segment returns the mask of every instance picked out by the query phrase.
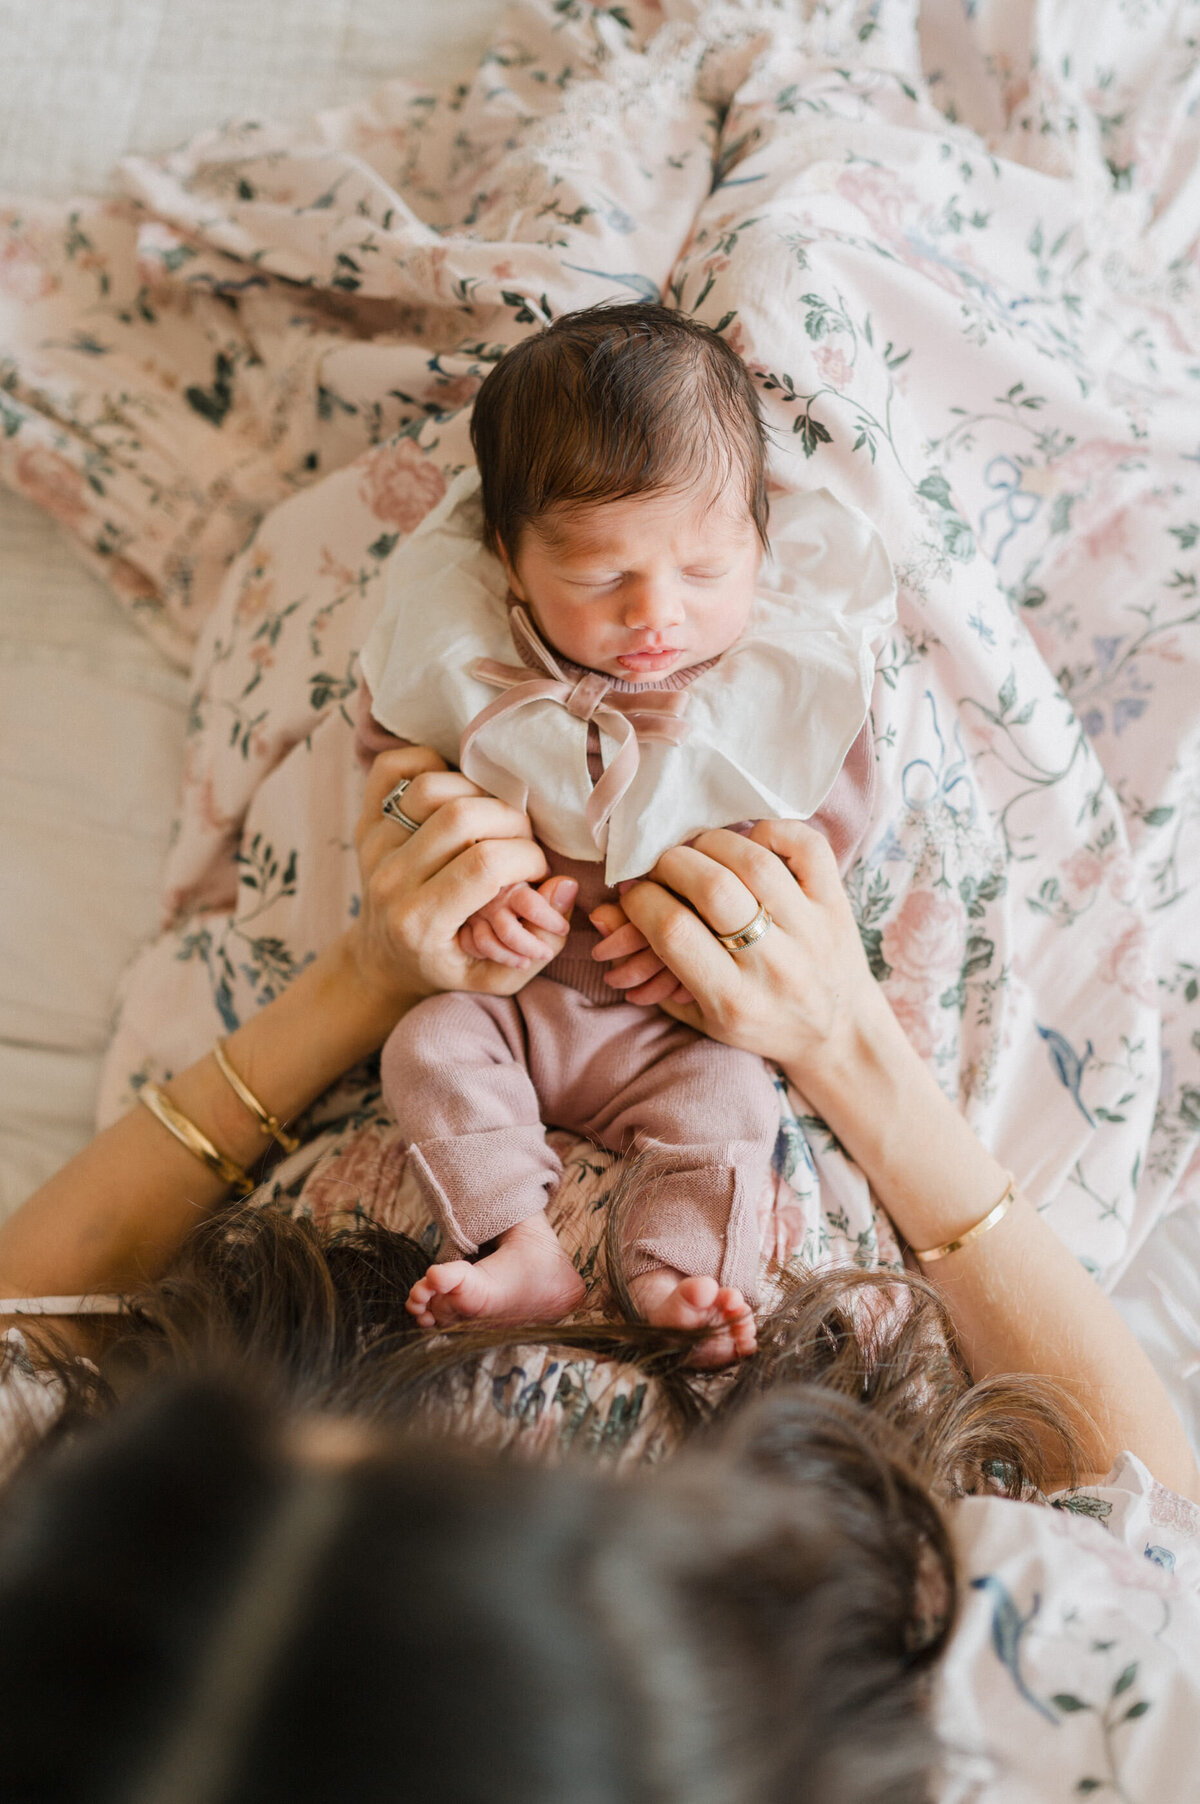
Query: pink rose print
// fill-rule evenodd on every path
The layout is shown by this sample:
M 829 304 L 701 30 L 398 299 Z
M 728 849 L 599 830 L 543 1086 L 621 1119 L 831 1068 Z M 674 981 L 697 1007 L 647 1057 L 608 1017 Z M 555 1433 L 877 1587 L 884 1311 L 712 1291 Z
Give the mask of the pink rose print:
M 361 498 L 377 519 L 404 532 L 411 532 L 444 495 L 446 487 L 442 474 L 408 438 L 378 448 L 366 462 L 359 488 Z
M 723 334 L 724 338 L 736 355 L 744 359 L 746 355 L 747 345 L 746 337 L 740 321 L 735 321 Z
M 1076 907 L 1090 898 L 1104 877 L 1104 863 L 1097 854 L 1085 848 L 1080 848 L 1065 861 L 1061 868 L 1062 885 L 1067 898 Z
M 88 513 L 87 492 L 83 476 L 65 457 L 42 446 L 32 445 L 19 452 L 16 462 L 16 486 L 31 500 L 69 527 L 78 527 Z
M 108 575 L 111 585 L 128 600 L 135 602 L 144 602 L 155 598 L 158 592 L 153 580 L 142 570 L 128 559 L 118 556 L 111 559 L 108 565 Z
M 887 991 L 889 1004 L 910 1043 L 920 1057 L 927 1059 L 933 1055 L 936 1045 L 936 1024 L 933 1011 L 921 998 L 896 990 L 889 985 Z
M 1132 564 L 1136 561 L 1129 539 L 1130 509 L 1119 508 L 1105 515 L 1095 528 L 1083 535 L 1083 541 L 1092 560 L 1102 562 L 1120 557 L 1127 563 Z
M 55 290 L 59 285 L 58 279 L 46 270 L 33 246 L 24 238 L 11 236 L 0 251 L 0 290 L 19 302 L 28 303 L 36 302 Z
M 1137 897 L 1139 892 L 1139 884 L 1137 872 L 1130 854 L 1122 851 L 1110 860 L 1107 870 L 1107 879 L 1110 892 L 1117 901 L 1124 904 L 1132 903 Z
M 236 606 L 235 618 L 241 623 L 257 618 L 270 607 L 274 599 L 275 583 L 270 571 L 270 552 L 260 552 L 246 571 L 239 588 Z
M 940 891 L 913 891 L 907 897 L 898 915 L 882 929 L 882 953 L 897 977 L 927 993 L 939 993 L 959 978 L 964 937 L 965 910 L 958 898 Z
M 1145 1003 L 1155 1002 L 1157 989 L 1149 959 L 1146 926 L 1139 920 L 1131 920 L 1119 933 L 1100 962 L 1099 974 L 1103 981 L 1117 985 L 1121 990 Z
M 906 207 L 917 200 L 913 190 L 886 171 L 869 166 L 855 166 L 838 175 L 837 191 L 860 211 L 879 233 L 890 239 L 904 231 Z
M 1192 1503 L 1163 1486 L 1158 1481 L 1152 1481 L 1149 1492 L 1150 1516 L 1155 1525 L 1171 1527 L 1184 1536 L 1194 1536 L 1200 1529 L 1200 1512 Z
M 835 388 L 841 390 L 846 386 L 852 376 L 852 368 L 841 348 L 822 344 L 815 352 L 815 360 L 817 367 L 825 381 Z
M 447 379 L 434 389 L 431 398 L 441 410 L 450 411 L 466 405 L 474 399 L 480 385 L 477 378 L 465 374 L 460 376 Z
M 1104 870 L 1103 862 L 1097 854 L 1085 848 L 1080 848 L 1063 865 L 1063 875 L 1074 889 L 1085 891 L 1095 888 L 1101 880 Z
M 370 1218 L 386 1225 L 402 1226 L 401 1220 L 392 1221 L 406 1163 L 406 1147 L 395 1127 L 370 1125 L 360 1130 L 335 1151 L 327 1162 L 322 1162 L 304 1188 L 304 1201 L 316 1222 L 323 1223 L 342 1213 L 363 1209 Z

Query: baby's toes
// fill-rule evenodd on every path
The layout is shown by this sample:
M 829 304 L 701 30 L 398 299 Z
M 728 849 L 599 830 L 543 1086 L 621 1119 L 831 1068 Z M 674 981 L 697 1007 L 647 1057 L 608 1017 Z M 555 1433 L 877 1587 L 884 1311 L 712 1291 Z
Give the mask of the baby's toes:
M 742 1291 L 733 1287 L 720 1287 L 714 1301 L 714 1305 L 722 1320 L 730 1323 L 745 1316 L 750 1312 Z
M 731 1339 L 735 1356 L 739 1358 L 747 1358 L 755 1352 L 757 1347 L 757 1331 L 755 1319 L 750 1312 L 742 1317 L 730 1322 L 727 1330 Z
M 745 1357 L 754 1352 L 757 1344 L 756 1326 L 753 1314 L 742 1292 L 734 1287 L 723 1287 L 719 1292 L 713 1307 L 713 1317 L 723 1323 L 737 1357 Z
M 676 1302 L 690 1319 L 683 1320 L 680 1325 L 700 1327 L 711 1321 L 715 1324 L 721 1317 L 714 1314 L 721 1288 L 715 1279 L 708 1276 L 696 1276 L 683 1279 L 675 1291 Z
M 739 1358 L 749 1358 L 757 1351 L 757 1335 L 755 1323 L 751 1320 L 744 1328 L 733 1329 L 732 1333 L 735 1355 Z
M 434 1294 L 432 1289 L 423 1278 L 412 1286 L 406 1300 L 405 1307 L 422 1328 L 432 1328 L 435 1324 L 435 1320 L 430 1308 L 431 1300 Z

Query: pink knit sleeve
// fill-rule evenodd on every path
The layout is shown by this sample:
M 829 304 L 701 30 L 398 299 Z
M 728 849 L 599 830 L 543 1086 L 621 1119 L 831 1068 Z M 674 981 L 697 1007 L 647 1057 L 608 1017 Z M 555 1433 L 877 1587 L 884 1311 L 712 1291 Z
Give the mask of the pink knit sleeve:
M 852 746 L 832 787 L 821 806 L 811 818 L 811 824 L 825 835 L 837 858 L 839 873 L 844 877 L 858 855 L 871 824 L 876 786 L 876 765 L 869 718 Z
M 359 764 L 364 768 L 369 768 L 375 758 L 380 752 L 413 743 L 385 730 L 374 717 L 372 711 L 373 698 L 365 680 L 360 678 L 360 684 L 357 694 L 355 728 L 355 751 Z

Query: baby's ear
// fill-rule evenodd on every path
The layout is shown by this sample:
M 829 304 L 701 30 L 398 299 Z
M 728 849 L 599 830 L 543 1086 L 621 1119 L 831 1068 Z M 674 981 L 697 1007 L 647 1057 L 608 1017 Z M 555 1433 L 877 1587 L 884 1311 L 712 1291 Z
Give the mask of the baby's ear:
M 497 543 L 496 553 L 508 579 L 511 598 L 523 604 L 527 604 L 527 598 L 512 559 L 506 547 Z

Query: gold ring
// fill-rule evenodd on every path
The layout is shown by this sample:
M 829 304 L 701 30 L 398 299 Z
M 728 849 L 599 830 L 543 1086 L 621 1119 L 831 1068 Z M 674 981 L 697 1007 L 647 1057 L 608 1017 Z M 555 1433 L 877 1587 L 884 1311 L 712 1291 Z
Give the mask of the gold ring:
M 736 932 L 724 935 L 720 934 L 715 935 L 719 943 L 729 951 L 734 952 L 744 949 L 761 939 L 773 924 L 772 918 L 764 905 L 760 905 L 752 920 L 745 926 Z

